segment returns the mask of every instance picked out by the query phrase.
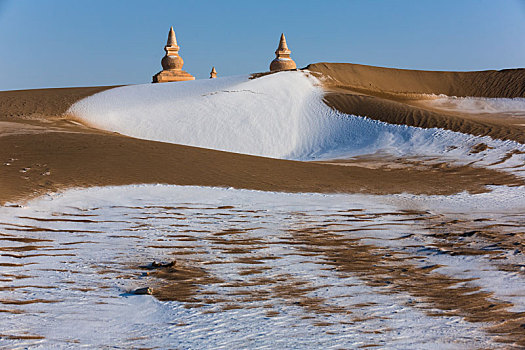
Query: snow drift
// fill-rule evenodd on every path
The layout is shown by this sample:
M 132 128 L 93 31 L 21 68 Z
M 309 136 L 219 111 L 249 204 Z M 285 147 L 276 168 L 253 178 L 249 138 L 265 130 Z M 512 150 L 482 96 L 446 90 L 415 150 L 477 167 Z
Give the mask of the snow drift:
M 525 161 L 525 146 L 516 142 L 495 140 L 489 137 L 479 137 L 436 128 L 428 129 L 390 124 L 341 113 L 330 108 L 323 101 L 323 92 L 318 80 L 306 72 L 293 71 L 273 74 L 254 79 L 244 76 L 161 84 L 148 84 L 120 87 L 102 92 L 79 101 L 70 108 L 69 112 L 85 123 L 95 127 L 139 138 L 268 157 L 302 160 L 340 158 L 380 152 L 398 156 L 438 157 L 464 163 L 473 161 L 484 166 L 497 163 L 510 152 L 517 151 L 496 166 L 500 167 L 521 166 Z M 489 148 L 481 152 L 471 152 L 473 147 L 484 142 Z

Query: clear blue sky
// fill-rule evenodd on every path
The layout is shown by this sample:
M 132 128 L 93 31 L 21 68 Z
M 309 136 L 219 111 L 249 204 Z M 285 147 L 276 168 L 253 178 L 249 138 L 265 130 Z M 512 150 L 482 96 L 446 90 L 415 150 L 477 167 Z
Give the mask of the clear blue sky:
M 357 1 L 343 0 L 261 1 L 249 0 L 239 1 L 53 0 L 0 0 L 0 90 L 46 87 L 83 86 L 146 83 L 161 69 L 160 63 L 169 27 L 174 26 L 185 64 L 184 69 L 198 78 L 207 78 L 213 64 L 221 76 L 266 71 L 273 57 L 281 31 L 285 32 L 293 57 L 299 68 L 314 62 L 348 62 L 390 67 L 436 70 L 475 70 L 525 67 L 525 0 L 463 0 L 447 1 L 413 0 Z

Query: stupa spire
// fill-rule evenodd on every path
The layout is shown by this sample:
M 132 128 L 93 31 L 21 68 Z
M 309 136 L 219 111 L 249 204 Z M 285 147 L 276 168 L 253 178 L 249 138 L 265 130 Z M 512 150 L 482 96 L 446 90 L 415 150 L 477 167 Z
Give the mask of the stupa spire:
M 213 66 L 211 71 L 210 74 L 210 79 L 216 78 L 217 76 L 217 71 L 216 71 L 214 66 Z
M 290 51 L 287 46 L 286 39 L 284 35 L 282 32 L 279 45 L 277 50 L 276 51 L 276 55 L 279 50 L 281 52 L 286 51 Z
M 296 65 L 294 61 L 290 57 L 291 52 L 288 47 L 284 33 L 281 34 L 279 45 L 275 52 L 276 58 L 271 62 L 270 67 L 270 71 L 276 71 L 285 70 L 296 69 Z
M 167 43 L 164 49 L 166 53 L 161 62 L 163 69 L 162 71 L 153 76 L 153 83 L 162 82 L 183 81 L 196 79 L 192 75 L 182 70 L 184 62 L 178 53 L 180 49 L 178 45 L 173 27 L 171 27 L 169 32 L 168 37 Z
M 177 46 L 177 43 L 175 33 L 172 26 L 170 29 L 168 37 L 167 44 L 166 46 Z

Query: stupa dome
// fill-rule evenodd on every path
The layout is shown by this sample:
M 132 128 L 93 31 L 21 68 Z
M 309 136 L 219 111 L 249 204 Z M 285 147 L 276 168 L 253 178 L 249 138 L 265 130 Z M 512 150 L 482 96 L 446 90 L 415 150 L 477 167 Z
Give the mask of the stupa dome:
M 181 70 L 183 66 L 184 62 L 182 58 L 178 55 L 174 56 L 170 56 L 166 55 L 162 58 L 161 63 L 163 70 Z
M 288 48 L 284 34 L 282 32 L 278 48 L 275 52 L 276 58 L 271 62 L 270 67 L 270 71 L 276 71 L 285 70 L 296 69 L 296 64 L 290 57 L 291 52 Z

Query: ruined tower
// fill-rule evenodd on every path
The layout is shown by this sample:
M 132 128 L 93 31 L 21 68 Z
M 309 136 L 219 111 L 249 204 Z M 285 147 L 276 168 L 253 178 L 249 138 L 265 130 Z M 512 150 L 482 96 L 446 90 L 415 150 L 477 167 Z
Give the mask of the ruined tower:
M 195 77 L 184 71 L 182 69 L 184 62 L 178 53 L 180 48 L 177 43 L 173 27 L 170 28 L 167 43 L 164 49 L 166 53 L 161 62 L 163 70 L 153 76 L 153 83 L 170 82 L 193 80 L 195 79 Z
M 279 45 L 276 51 L 275 50 L 276 58 L 270 63 L 270 71 L 278 71 L 283 70 L 296 69 L 296 65 L 294 61 L 290 57 L 291 52 L 288 48 L 284 34 L 282 32 Z

